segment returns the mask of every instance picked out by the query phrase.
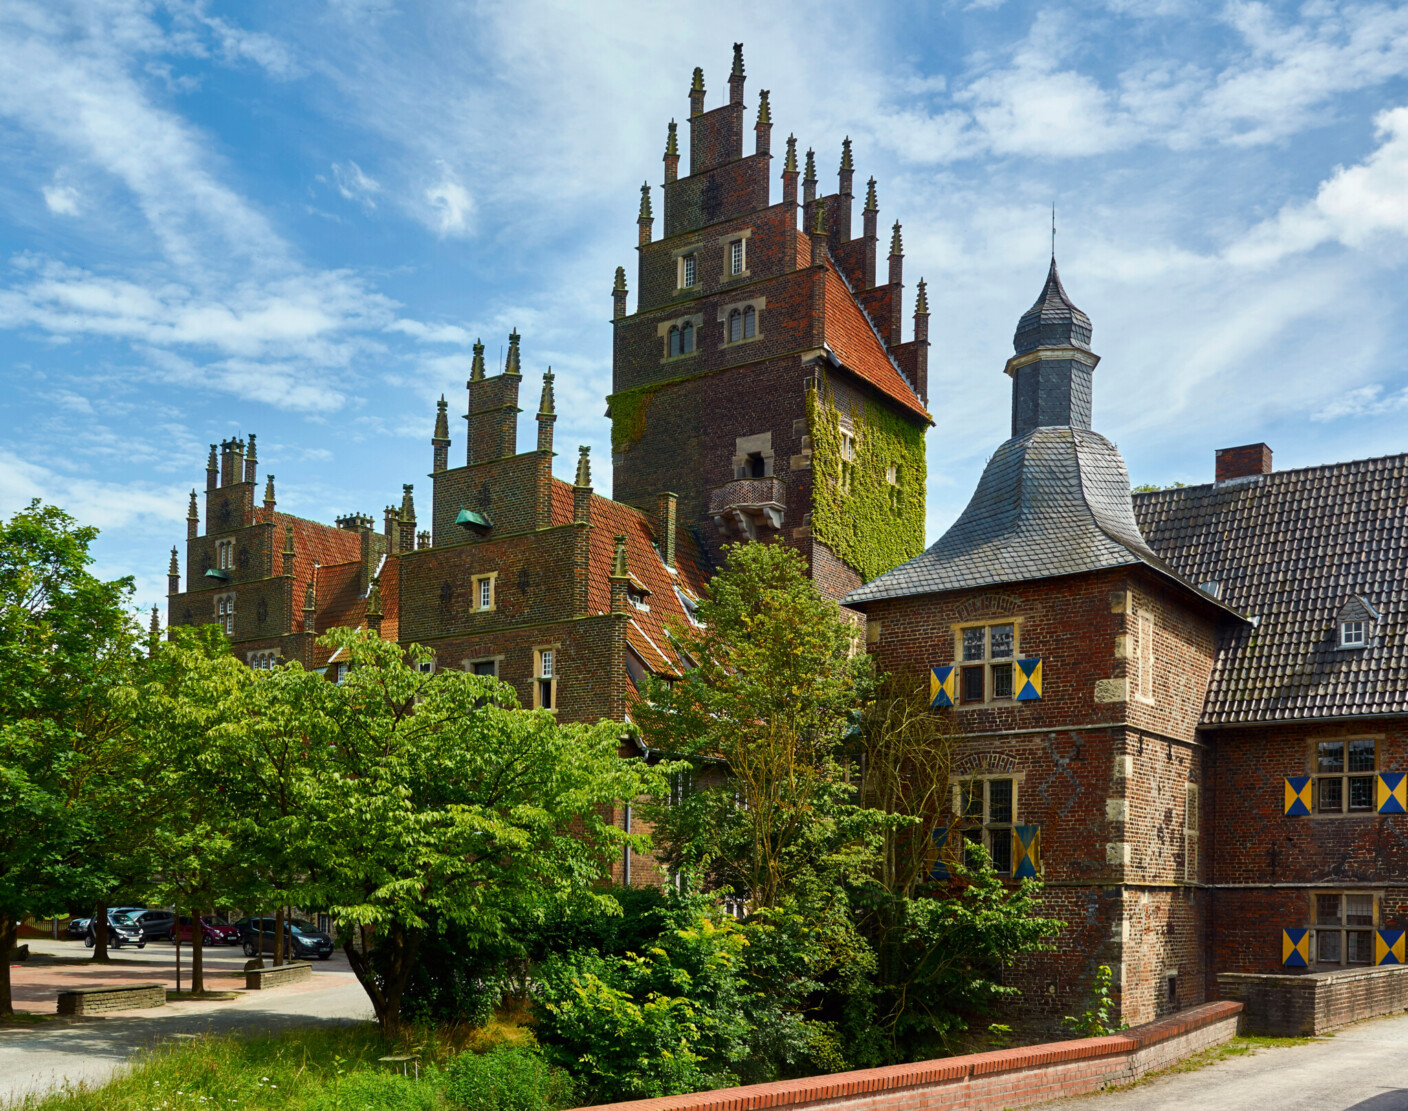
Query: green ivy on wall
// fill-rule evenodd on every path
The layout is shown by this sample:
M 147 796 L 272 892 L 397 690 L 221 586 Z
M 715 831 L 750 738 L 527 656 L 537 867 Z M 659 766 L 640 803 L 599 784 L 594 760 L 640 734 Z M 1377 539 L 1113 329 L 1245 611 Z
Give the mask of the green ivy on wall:
M 813 482 L 812 534 L 868 581 L 921 553 L 924 545 L 926 471 L 923 428 L 869 402 L 851 410 L 852 459 L 844 458 L 842 415 L 828 391 L 813 389 L 807 395 L 808 428 L 811 437 Z
M 608 404 L 607 413 L 612 422 L 612 446 L 614 452 L 620 452 L 641 439 L 645 431 L 647 413 L 656 393 L 663 388 L 688 380 L 689 375 L 661 381 L 650 383 L 610 395 L 607 399 Z

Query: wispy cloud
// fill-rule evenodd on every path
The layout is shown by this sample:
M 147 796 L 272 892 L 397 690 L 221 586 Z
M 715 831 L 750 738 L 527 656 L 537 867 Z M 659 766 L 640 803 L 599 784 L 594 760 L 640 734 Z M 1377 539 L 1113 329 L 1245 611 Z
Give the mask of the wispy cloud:
M 369 211 L 376 208 L 375 196 L 383 191 L 381 185 L 363 171 L 355 161 L 349 160 L 346 164 L 334 163 L 331 167 L 337 189 L 344 199 L 359 203 Z

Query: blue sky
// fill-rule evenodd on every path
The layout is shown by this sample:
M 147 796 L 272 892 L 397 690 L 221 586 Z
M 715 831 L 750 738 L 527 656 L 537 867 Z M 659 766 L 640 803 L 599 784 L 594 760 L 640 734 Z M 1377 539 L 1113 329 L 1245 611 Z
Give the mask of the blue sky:
M 603 400 L 610 384 L 610 284 L 617 264 L 632 274 L 639 182 L 659 183 L 666 121 L 685 118 L 691 68 L 704 67 L 710 108 L 725 98 L 732 41 L 745 41 L 749 106 L 768 87 L 777 141 L 794 131 L 833 189 L 842 136 L 853 138 L 858 179 L 878 177 L 882 226 L 903 221 L 908 282 L 928 277 L 932 313 L 929 541 L 961 511 L 989 454 L 1009 434 L 1008 381 L 1002 372 L 1015 324 L 1044 281 L 1053 200 L 1064 284 L 1095 324 L 1097 428 L 1120 444 L 1135 482 L 1208 481 L 1216 447 L 1267 440 L 1280 468 L 1407 451 L 1408 367 L 1399 350 L 1408 325 L 1408 10 L 1380 5 L 1015 2 L 764 4 L 577 3 L 403 3 L 357 0 L 262 3 L 4 0 L 0 15 L 0 515 L 39 495 L 100 526 L 99 570 L 136 576 L 142 604 L 164 600 L 167 551 L 183 537 L 187 490 L 200 484 L 209 442 L 256 431 L 263 472 L 275 472 L 281 509 L 315 518 L 382 509 L 411 481 L 426 506 L 434 401 L 443 391 L 459 413 L 474 338 L 494 356 L 514 326 L 521 331 L 530 408 L 544 367 L 557 371 L 559 474 L 571 478 L 577 443 L 593 444 L 598 484 L 609 483 Z

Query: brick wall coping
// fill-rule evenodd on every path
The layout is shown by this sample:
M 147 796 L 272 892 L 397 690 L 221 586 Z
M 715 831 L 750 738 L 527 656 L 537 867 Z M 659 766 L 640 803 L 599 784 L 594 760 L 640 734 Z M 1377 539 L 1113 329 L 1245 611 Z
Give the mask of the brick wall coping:
M 157 982 L 142 982 L 82 987 L 64 988 L 58 992 L 58 996 L 71 995 L 84 995 L 129 992 L 154 989 L 164 989 L 165 985 Z
M 1241 1002 L 1219 1001 L 1191 1008 L 1165 1019 L 1105 1037 L 1072 1040 L 842 1073 L 598 1106 L 591 1111 L 757 1111 L 852 1097 L 929 1084 L 959 1082 L 967 1079 L 1079 1061 L 1132 1054 L 1138 1050 L 1224 1020 L 1242 1012 Z
M 1330 970 L 1311 970 L 1295 973 L 1234 973 L 1218 972 L 1217 977 L 1219 982 L 1243 983 L 1317 983 L 1329 981 L 1345 981 L 1376 978 L 1408 974 L 1408 965 L 1376 966 Z

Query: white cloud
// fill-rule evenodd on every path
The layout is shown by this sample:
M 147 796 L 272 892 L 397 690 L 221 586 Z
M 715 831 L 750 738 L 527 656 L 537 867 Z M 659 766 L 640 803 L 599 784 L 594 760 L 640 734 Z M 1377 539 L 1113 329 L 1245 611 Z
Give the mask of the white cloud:
M 425 189 L 425 198 L 433 213 L 432 222 L 441 236 L 463 235 L 468 233 L 475 207 L 473 199 L 465 188 L 442 163 L 444 175 L 440 182 Z
M 50 211 L 58 215 L 77 215 L 80 207 L 80 195 L 76 189 L 70 186 L 54 184 L 44 186 L 42 191 L 46 204 Z
M 158 486 L 148 483 L 115 483 L 62 473 L 0 447 L 0 514 L 7 515 L 25 506 L 35 498 L 61 507 L 83 523 L 106 529 L 126 527 L 142 519 L 163 528 L 183 519 L 186 505 L 185 494 L 179 486 Z
M 367 210 L 376 209 L 375 196 L 382 191 L 381 185 L 363 171 L 355 161 L 349 160 L 346 165 L 333 163 L 331 167 L 337 189 L 344 199 L 362 204 Z
M 1408 410 L 1408 387 L 1385 395 L 1384 388 L 1381 384 L 1373 384 L 1346 391 L 1331 398 L 1321 407 L 1311 412 L 1311 419 L 1319 423 L 1326 423 L 1347 417 L 1375 417 Z
M 388 331 L 400 333 L 424 342 L 468 345 L 471 341 L 470 333 L 460 326 L 447 324 L 433 325 L 410 319 L 401 318 L 394 321 L 387 326 Z

